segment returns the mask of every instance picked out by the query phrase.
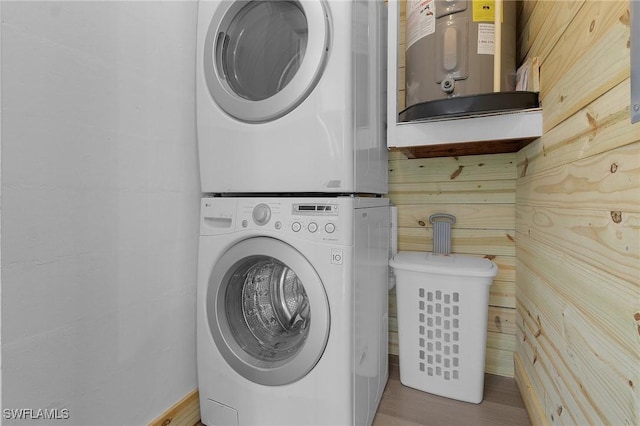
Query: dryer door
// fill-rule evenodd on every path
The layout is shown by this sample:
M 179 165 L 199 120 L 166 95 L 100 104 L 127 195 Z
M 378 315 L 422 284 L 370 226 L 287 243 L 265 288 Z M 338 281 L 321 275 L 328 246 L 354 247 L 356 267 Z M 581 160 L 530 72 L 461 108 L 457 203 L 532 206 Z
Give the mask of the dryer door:
M 213 99 L 229 115 L 246 122 L 262 122 L 274 120 L 288 113 L 301 103 L 315 87 L 324 67 L 329 47 L 329 23 L 325 1 L 254 1 L 222 1 L 212 19 L 204 44 L 204 73 L 208 88 Z
M 300 252 L 282 241 L 266 237 L 257 237 L 241 241 L 226 252 L 214 267 L 209 281 L 207 295 L 207 314 L 209 327 L 216 345 L 227 362 L 235 371 L 252 382 L 275 386 L 293 382 L 303 377 L 316 365 L 324 350 L 328 338 L 330 322 L 328 301 L 320 278 L 311 264 Z

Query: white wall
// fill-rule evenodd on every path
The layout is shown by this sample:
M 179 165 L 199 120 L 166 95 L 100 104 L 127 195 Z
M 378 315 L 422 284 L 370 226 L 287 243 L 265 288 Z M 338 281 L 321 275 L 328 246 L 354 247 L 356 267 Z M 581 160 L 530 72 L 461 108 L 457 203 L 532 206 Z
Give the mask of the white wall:
M 196 3 L 186 2 L 2 2 L 2 166 L 1 170 L 2 400 L 4 409 L 68 408 L 70 420 L 59 424 L 145 424 L 197 386 L 195 355 L 195 299 L 199 198 L 194 89 Z

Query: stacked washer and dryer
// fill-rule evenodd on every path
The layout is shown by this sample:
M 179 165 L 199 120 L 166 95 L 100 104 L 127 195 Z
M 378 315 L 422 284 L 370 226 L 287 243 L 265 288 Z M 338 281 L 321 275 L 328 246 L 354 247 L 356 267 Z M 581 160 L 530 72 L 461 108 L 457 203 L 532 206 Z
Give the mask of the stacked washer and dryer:
M 383 1 L 309 0 L 200 1 L 198 8 L 197 120 L 202 192 L 197 303 L 197 356 L 201 419 L 205 425 L 370 425 L 387 382 L 387 299 L 389 232 L 389 201 L 382 196 L 387 192 L 386 103 L 386 7 Z

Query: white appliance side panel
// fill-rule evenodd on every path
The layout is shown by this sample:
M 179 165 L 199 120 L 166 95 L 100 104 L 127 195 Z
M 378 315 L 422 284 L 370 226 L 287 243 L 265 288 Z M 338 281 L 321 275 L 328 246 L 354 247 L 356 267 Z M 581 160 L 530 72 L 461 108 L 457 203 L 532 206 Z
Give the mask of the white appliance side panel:
M 382 2 L 354 2 L 353 38 L 354 42 L 353 59 L 354 63 L 353 72 L 355 108 L 354 114 L 355 124 L 354 130 L 355 150 L 355 178 L 358 191 L 382 194 L 387 193 L 387 168 L 386 113 L 387 103 L 386 83 L 387 53 L 386 49 L 387 15 L 387 6 Z
M 388 269 L 389 227 L 390 219 L 388 206 L 356 209 L 354 221 L 354 254 L 355 258 L 354 277 L 353 325 L 354 329 L 354 353 L 355 387 L 354 392 L 355 424 L 370 424 L 373 420 L 380 398 L 388 377 L 388 338 L 387 333 L 388 305 Z
M 378 349 L 379 353 L 378 362 L 379 374 L 377 377 L 376 387 L 370 388 L 370 400 L 374 404 L 369 421 L 372 422 L 386 385 L 388 377 L 388 303 L 389 281 L 389 266 L 388 262 L 389 258 L 391 226 L 391 210 L 389 205 L 377 208 L 374 215 L 375 225 L 373 236 L 371 238 L 371 246 L 375 248 L 374 253 L 371 255 L 375 257 L 376 282 L 380 281 L 381 291 L 379 302 L 378 323 L 378 331 L 380 338 Z

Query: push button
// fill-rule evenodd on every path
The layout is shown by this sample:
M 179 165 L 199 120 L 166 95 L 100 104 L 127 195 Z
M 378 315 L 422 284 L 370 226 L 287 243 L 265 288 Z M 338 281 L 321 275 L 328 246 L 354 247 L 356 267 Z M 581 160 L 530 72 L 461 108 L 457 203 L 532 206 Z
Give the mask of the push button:
M 300 231 L 302 226 L 301 225 L 299 222 L 293 222 L 293 225 L 292 223 L 291 227 L 294 232 L 298 232 Z
M 315 233 L 318 229 L 318 225 L 314 222 L 310 222 L 308 226 L 308 231 L 312 233 Z
M 325 226 L 325 231 L 330 234 L 334 232 L 335 230 L 335 225 L 332 223 L 327 223 Z

